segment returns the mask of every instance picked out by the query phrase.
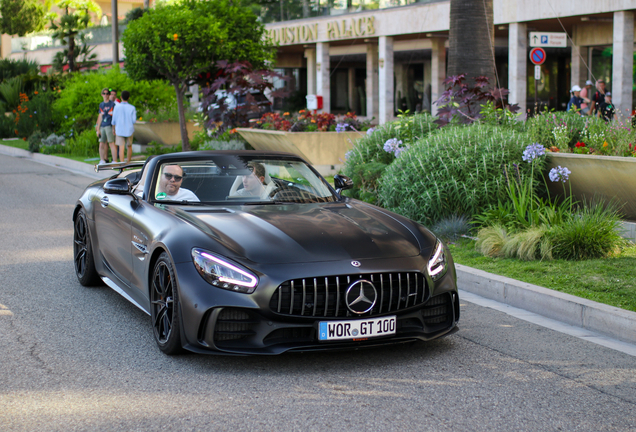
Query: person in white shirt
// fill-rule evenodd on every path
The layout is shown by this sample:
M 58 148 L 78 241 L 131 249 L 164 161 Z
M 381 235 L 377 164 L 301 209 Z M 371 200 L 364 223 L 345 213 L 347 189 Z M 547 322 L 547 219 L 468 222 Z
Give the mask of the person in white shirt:
M 127 163 L 130 163 L 132 156 L 132 139 L 134 131 L 134 123 L 136 123 L 136 108 L 127 102 L 130 95 L 128 91 L 121 92 L 122 102 L 116 105 L 113 111 L 112 119 L 113 133 L 116 135 L 115 142 L 119 150 L 119 158 L 120 162 L 124 162 L 124 155 L 127 147 Z
M 185 188 L 181 188 L 184 175 L 183 169 L 178 164 L 173 164 L 171 165 L 166 165 L 163 167 L 155 197 L 159 200 L 188 201 L 198 202 L 200 201 L 196 195 L 191 191 Z

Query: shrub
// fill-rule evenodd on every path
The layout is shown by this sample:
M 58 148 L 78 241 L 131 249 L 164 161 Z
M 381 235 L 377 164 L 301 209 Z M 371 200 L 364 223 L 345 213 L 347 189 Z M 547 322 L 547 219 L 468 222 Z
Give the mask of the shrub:
M 25 101 L 20 106 L 22 107 L 18 116 L 16 116 L 16 129 L 19 137 L 29 137 L 37 130 L 41 130 L 44 134 L 53 132 L 55 128 L 51 107 L 56 97 L 55 93 L 51 91 L 41 92 L 36 91 L 32 99 L 28 100 L 25 94 Z
M 246 150 L 244 141 L 236 140 L 224 141 L 218 140 L 207 140 L 199 146 L 199 150 Z
M 606 204 L 600 201 L 594 201 L 590 203 L 586 203 L 567 221 L 550 229 L 548 235 L 553 245 L 552 254 L 557 259 L 575 260 L 590 259 L 605 257 L 612 253 L 624 243 L 617 230 L 620 225 L 620 217 L 617 206 L 613 203 Z
M 87 73 L 75 74 L 65 82 L 64 89 L 53 105 L 55 121 L 60 125 L 63 132 L 68 132 L 73 130 L 77 133 L 87 129 L 94 129 L 98 114 L 98 105 L 102 101 L 101 92 L 102 88 L 113 88 L 119 91 L 126 90 L 130 91 L 130 101 L 140 113 L 146 110 L 153 111 L 170 110 L 176 103 L 176 97 L 173 89 L 164 81 L 134 81 L 116 67 L 107 71 L 101 70 Z
M 75 137 L 70 139 L 65 152 L 74 156 L 91 157 L 99 153 L 99 141 L 94 129 L 88 129 L 80 133 Z
M 567 151 L 579 141 L 580 135 L 586 124 L 586 120 L 591 119 L 571 112 L 549 112 L 546 110 L 531 118 L 526 121 L 526 130 L 532 141 L 541 144 L 547 148 L 555 147 L 562 151 Z
M 37 62 L 31 60 L 23 59 L 8 59 L 0 59 L 0 81 L 4 81 L 21 75 L 33 73 L 39 73 L 39 67 Z
M 522 153 L 530 141 L 528 135 L 513 130 L 484 125 L 474 124 L 443 129 L 417 142 L 399 156 L 386 170 L 380 181 L 379 198 L 380 204 L 394 211 L 424 224 L 433 225 L 438 221 L 454 214 L 475 215 L 498 203 L 506 194 L 506 179 L 503 168 L 522 159 Z M 523 164 L 519 166 L 521 176 L 530 176 L 530 164 Z M 534 175 L 539 179 L 541 168 L 534 170 Z
M 458 216 L 453 214 L 452 216 L 444 218 L 432 227 L 432 232 L 434 232 L 437 237 L 447 241 L 455 241 L 463 235 L 466 235 L 470 233 L 472 227 L 468 218 L 463 215 Z
M 439 127 L 434 123 L 434 118 L 429 114 L 419 114 L 412 116 L 401 116 L 396 121 L 387 123 L 374 129 L 370 129 L 354 144 L 352 149 L 346 155 L 343 173 L 353 179 L 355 188 L 345 191 L 345 195 L 373 203 L 377 202 L 378 181 L 387 166 L 395 160 L 395 154 L 384 150 L 384 146 L 389 139 L 396 139 L 405 145 L 409 145 L 427 136 Z
M 43 132 L 37 130 L 29 137 L 28 142 L 28 150 L 31 152 L 39 152 L 39 151 L 42 141 L 46 136 Z

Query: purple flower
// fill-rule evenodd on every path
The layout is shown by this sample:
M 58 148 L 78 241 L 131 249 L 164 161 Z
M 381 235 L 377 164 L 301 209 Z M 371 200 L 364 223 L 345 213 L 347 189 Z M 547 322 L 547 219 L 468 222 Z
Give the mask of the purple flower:
M 341 133 L 339 132 L 344 132 L 349 125 L 346 123 L 338 123 L 336 126 L 336 132 Z
M 563 167 L 559 166 L 558 167 L 551 169 L 549 173 L 549 177 L 552 182 L 556 182 L 560 181 L 564 183 L 569 179 L 569 174 L 570 176 L 571 172 L 567 167 Z
M 352 150 L 345 152 L 345 160 L 347 160 L 352 156 L 353 152 L 353 150 Z
M 535 159 L 545 155 L 545 148 L 540 143 L 535 143 L 527 146 L 523 153 L 522 159 L 527 162 L 530 163 Z
M 367 135 L 371 135 L 375 130 L 374 128 L 369 128 L 366 132 Z
M 387 152 L 392 153 L 397 157 L 404 151 L 408 149 L 404 147 L 400 147 L 402 146 L 402 141 L 397 139 L 398 138 L 392 138 L 388 140 L 384 143 L 383 149 Z

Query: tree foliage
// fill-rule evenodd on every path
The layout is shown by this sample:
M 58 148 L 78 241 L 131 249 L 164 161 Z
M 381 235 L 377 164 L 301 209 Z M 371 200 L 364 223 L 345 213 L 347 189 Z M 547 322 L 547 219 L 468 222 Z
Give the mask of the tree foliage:
M 50 27 L 53 31 L 52 37 L 60 40 L 65 47 L 62 51 L 56 53 L 53 63 L 55 70 L 62 71 L 66 65 L 69 72 L 75 72 L 84 68 L 88 68 L 96 64 L 96 54 L 92 54 L 92 48 L 87 45 L 83 35 L 79 36 L 79 32 L 87 28 L 91 25 L 91 13 L 101 16 L 101 10 L 97 4 L 92 0 L 58 0 L 55 5 L 66 12 L 60 17 L 55 14 L 50 14 Z
M 218 60 L 241 61 L 248 61 L 256 67 L 263 67 L 272 57 L 272 51 L 264 38 L 264 26 L 258 22 L 256 16 L 247 8 L 241 6 L 230 0 L 204 1 L 185 0 L 172 4 L 161 4 L 149 10 L 139 18 L 130 22 L 122 37 L 126 54 L 126 71 L 135 79 L 149 79 L 162 78 L 168 80 L 176 90 L 181 128 L 182 144 L 184 150 L 189 150 L 189 142 L 186 129 L 183 102 L 188 87 L 199 80 L 201 74 L 215 71 L 215 65 Z
M 274 89 L 274 79 L 287 79 L 272 70 L 254 70 L 249 62 L 239 62 L 231 63 L 223 60 L 216 63 L 218 70 L 212 84 L 204 89 L 204 96 L 201 107 L 207 117 L 206 128 L 213 130 L 219 135 L 229 129 L 237 127 L 247 126 L 250 114 L 259 111 L 259 106 L 251 91 L 255 91 L 261 93 L 270 92 L 270 97 L 286 97 L 290 93 L 283 89 Z M 232 107 L 228 107 L 228 98 L 238 101 L 244 97 L 244 102 L 237 103 Z
M 0 33 L 12 35 L 24 36 L 25 34 L 41 30 L 44 26 L 45 8 L 38 0 L 0 0 Z

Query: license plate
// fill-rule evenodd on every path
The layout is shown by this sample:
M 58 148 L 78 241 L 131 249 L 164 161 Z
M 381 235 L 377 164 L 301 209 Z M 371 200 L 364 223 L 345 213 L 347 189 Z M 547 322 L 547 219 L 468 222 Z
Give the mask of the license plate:
M 355 320 L 331 321 L 323 321 L 319 323 L 319 340 L 323 341 L 364 339 L 374 337 L 392 335 L 396 333 L 396 316 L 387 316 L 379 318 Z

